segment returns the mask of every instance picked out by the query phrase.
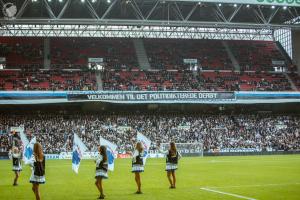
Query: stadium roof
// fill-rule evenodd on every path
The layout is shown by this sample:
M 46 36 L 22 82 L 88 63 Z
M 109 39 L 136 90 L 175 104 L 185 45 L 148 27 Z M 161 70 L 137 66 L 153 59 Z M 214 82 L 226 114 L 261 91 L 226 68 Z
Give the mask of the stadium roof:
M 0 16 L 0 21 L 5 31 L 16 30 L 25 30 L 24 35 L 27 29 L 34 30 L 31 25 L 35 25 L 35 30 L 38 29 L 42 31 L 50 28 L 44 28 L 55 25 L 64 30 L 69 29 L 67 25 L 76 26 L 76 30 L 85 27 L 86 30 L 93 26 L 102 27 L 100 26 L 120 27 L 119 32 L 129 27 L 129 30 L 137 27 L 144 31 L 145 27 L 160 29 L 170 28 L 175 33 L 178 28 L 195 29 L 239 29 L 255 31 L 270 30 L 285 28 L 300 29 L 300 0 L 273 0 L 273 4 L 266 0 L 251 0 L 247 1 L 243 0 L 181 0 L 0 0 L 1 3 L 4 8 Z M 16 4 L 17 12 L 15 17 L 8 18 L 5 11 L 9 2 Z

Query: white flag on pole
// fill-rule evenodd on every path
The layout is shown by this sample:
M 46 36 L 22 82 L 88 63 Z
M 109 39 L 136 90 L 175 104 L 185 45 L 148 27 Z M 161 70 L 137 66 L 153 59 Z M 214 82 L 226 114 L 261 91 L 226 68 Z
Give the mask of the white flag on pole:
M 25 148 L 29 142 L 25 134 L 23 133 L 25 132 L 20 132 L 20 136 L 23 148 L 24 147 Z
M 100 138 L 100 145 L 106 146 L 107 150 L 108 167 L 109 170 L 112 171 L 114 170 L 114 165 L 115 155 L 117 152 L 116 153 L 117 145 L 101 137 Z
M 87 149 L 87 147 L 86 146 L 78 136 L 77 134 L 74 134 L 73 150 L 72 153 L 72 170 L 76 173 L 78 174 L 79 166 L 80 166 L 80 162 L 82 158 L 83 154 Z
M 149 155 L 149 151 L 151 143 L 151 140 L 142 134 L 138 132 L 137 135 L 137 141 L 142 143 L 144 149 L 143 156 L 143 161 L 144 165 L 146 164 L 146 160 Z
M 35 137 L 33 138 L 32 138 L 30 142 L 25 145 L 23 142 L 23 140 L 22 142 L 24 146 L 23 153 L 23 160 L 25 164 L 30 164 L 31 162 L 32 157 L 33 155 L 33 151 L 34 145 L 36 142 L 36 137 Z M 21 140 L 22 140 L 22 136 L 21 135 Z M 25 141 L 24 141 L 25 143 L 27 142 Z M 27 138 L 26 139 L 28 142 Z

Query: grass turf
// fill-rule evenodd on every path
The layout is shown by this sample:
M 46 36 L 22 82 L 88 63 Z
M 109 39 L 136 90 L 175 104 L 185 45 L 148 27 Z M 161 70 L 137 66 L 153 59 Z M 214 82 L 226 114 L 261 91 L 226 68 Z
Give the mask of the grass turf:
M 115 171 L 109 174 L 109 179 L 104 181 L 104 191 L 106 195 L 106 199 L 115 200 L 125 200 L 129 199 L 134 200 L 163 200 L 167 199 L 178 200 L 197 200 L 201 199 L 206 200 L 210 199 L 214 200 L 221 199 L 226 200 L 239 198 L 222 194 L 201 190 L 203 187 L 262 200 L 273 199 L 271 200 L 282 199 L 295 200 L 300 198 L 300 155 L 291 155 L 287 156 L 256 156 L 234 157 L 220 157 L 186 158 L 181 158 L 177 174 L 177 189 L 170 190 L 164 169 L 165 165 L 164 159 L 148 159 L 145 171 L 142 175 L 142 189 L 145 194 L 139 195 L 132 194 L 136 191 L 136 186 L 134 180 L 134 175 L 130 172 L 131 168 L 131 159 L 117 159 L 115 165 Z M 46 165 L 46 184 L 40 186 L 42 200 L 76 200 L 95 199 L 99 196 L 94 183 L 94 175 L 95 165 L 92 160 L 83 160 L 80 167 L 78 175 L 71 171 L 71 160 L 47 160 Z M 0 199 L 7 200 L 14 199 L 35 199 L 29 181 L 31 171 L 28 166 L 23 166 L 23 171 L 19 180 L 19 186 L 15 187 L 12 186 L 13 178 L 14 174 L 11 170 L 11 161 L 1 161 L 0 162 Z

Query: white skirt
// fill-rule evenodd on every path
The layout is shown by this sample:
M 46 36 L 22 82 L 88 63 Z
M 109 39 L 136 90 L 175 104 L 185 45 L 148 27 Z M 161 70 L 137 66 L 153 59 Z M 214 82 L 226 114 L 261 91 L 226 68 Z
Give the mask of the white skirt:
M 178 166 L 177 164 L 171 163 L 167 163 L 166 166 L 166 171 L 173 171 L 177 170 Z
M 96 169 L 96 173 L 95 178 L 99 178 L 100 177 L 106 179 L 108 178 L 108 174 L 107 171 L 105 171 L 101 169 L 97 170 Z
M 143 165 L 135 164 L 133 165 L 132 166 L 132 172 L 144 172 L 144 166 Z
M 32 174 L 30 178 L 30 183 L 44 184 L 45 182 L 45 176 L 38 176 L 34 175 L 34 171 L 32 171 Z
M 12 171 L 22 171 L 22 166 L 13 166 L 12 169 Z

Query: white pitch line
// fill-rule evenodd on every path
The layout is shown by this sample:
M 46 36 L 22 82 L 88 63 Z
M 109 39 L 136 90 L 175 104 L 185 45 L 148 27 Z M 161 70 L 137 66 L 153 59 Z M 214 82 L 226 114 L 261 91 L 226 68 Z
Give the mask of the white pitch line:
M 207 191 L 221 194 L 235 197 L 242 199 L 253 200 L 258 200 L 253 198 L 252 198 L 236 194 L 224 192 L 216 190 L 205 188 L 199 188 L 206 191 Z
M 300 183 L 286 183 L 278 184 L 274 184 L 270 183 L 272 184 L 262 184 L 250 185 L 246 185 L 232 186 L 228 186 L 216 187 L 212 187 L 208 186 L 209 188 L 216 189 L 232 188 L 236 188 L 251 187 L 269 187 L 280 186 L 295 185 L 299 185 Z

